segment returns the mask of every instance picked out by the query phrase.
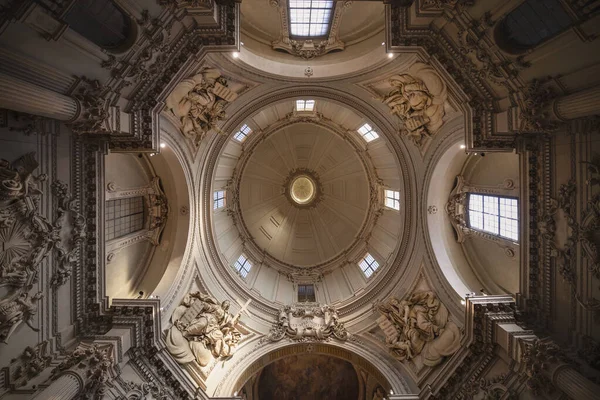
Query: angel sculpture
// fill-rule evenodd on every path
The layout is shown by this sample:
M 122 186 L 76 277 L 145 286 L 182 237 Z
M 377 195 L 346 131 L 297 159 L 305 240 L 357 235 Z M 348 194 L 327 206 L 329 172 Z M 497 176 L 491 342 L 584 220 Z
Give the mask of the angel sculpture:
M 167 335 L 167 348 L 178 363 L 185 364 L 195 360 L 202 366 L 207 366 L 212 357 L 217 358 L 227 358 L 233 355 L 236 346 L 241 338 L 241 334 L 236 327 L 242 311 L 234 316 L 229 313 L 230 304 L 228 300 L 218 303 L 216 299 L 198 292 L 186 294 L 181 304 L 174 312 L 171 318 L 173 324 Z
M 33 330 L 38 333 L 39 329 L 33 326 L 33 317 L 37 312 L 38 307 L 37 303 L 43 296 L 43 292 L 38 292 L 30 298 L 28 293 L 24 293 L 19 297 L 14 300 L 0 303 L 0 342 L 7 343 L 10 337 L 21 323 L 24 322 Z

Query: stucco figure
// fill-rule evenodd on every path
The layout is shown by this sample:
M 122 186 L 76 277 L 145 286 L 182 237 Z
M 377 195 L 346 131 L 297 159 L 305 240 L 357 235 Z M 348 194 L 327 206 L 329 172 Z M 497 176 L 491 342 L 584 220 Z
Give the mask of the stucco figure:
M 203 138 L 210 130 L 215 129 L 217 123 L 226 117 L 224 109 L 227 104 L 237 98 L 237 94 L 227 87 L 228 83 L 218 70 L 211 68 L 203 68 L 195 75 L 179 83 L 166 101 L 167 109 L 180 119 L 181 125 L 181 132 L 187 137 L 191 139 L 194 145 L 198 146 Z
M 234 316 L 229 313 L 230 304 L 227 300 L 221 303 L 209 296 L 196 292 L 186 295 L 180 305 L 175 310 L 171 319 L 173 325 L 168 332 L 166 341 L 168 349 L 178 363 L 185 364 L 195 360 L 202 366 L 206 366 L 212 358 L 227 358 L 233 355 L 236 346 L 241 338 L 241 333 L 235 328 L 240 317 L 239 313 Z
M 444 357 L 452 354 L 460 347 L 460 331 L 454 323 L 448 320 L 448 311 L 432 291 L 414 293 L 404 300 L 399 300 L 395 298 L 390 298 L 384 303 L 378 306 L 379 311 L 395 328 L 396 334 L 388 334 L 386 342 L 392 354 L 400 361 L 411 360 L 420 355 L 422 356 L 423 364 L 429 366 L 434 366 L 443 361 Z
M 447 89 L 445 83 L 431 66 L 421 63 L 416 63 L 408 69 L 408 74 L 401 74 L 393 76 L 389 81 L 393 89 L 381 100 L 391 108 L 391 112 L 399 117 L 404 122 L 404 129 L 401 133 L 417 145 L 421 145 L 424 138 L 435 134 L 442 126 L 445 113 L 444 106 L 447 96 Z
M 39 329 L 33 326 L 33 317 L 37 312 L 38 307 L 37 302 L 43 297 L 43 293 L 40 292 L 30 297 L 28 293 L 23 294 L 14 300 L 0 303 L 0 342 L 7 343 L 10 337 L 21 323 L 24 322 L 33 330 L 37 332 Z

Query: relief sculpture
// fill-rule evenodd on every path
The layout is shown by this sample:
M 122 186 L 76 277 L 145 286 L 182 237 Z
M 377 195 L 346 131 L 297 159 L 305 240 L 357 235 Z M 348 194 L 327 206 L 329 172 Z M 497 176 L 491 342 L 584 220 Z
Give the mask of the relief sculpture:
M 386 334 L 386 344 L 395 358 L 401 361 L 410 361 L 419 358 L 423 365 L 432 367 L 442 362 L 444 357 L 452 355 L 460 346 L 460 330 L 453 322 L 449 321 L 449 314 L 447 308 L 442 304 L 432 291 L 414 292 L 402 301 L 392 297 L 377 307 L 382 316 L 377 321 Z
M 426 138 L 430 137 L 438 131 L 442 125 L 445 113 L 444 104 L 447 98 L 447 89 L 444 82 L 431 66 L 421 63 L 416 63 L 408 69 L 408 74 L 401 74 L 393 76 L 389 81 L 393 89 L 385 96 L 381 100 L 390 107 L 392 114 L 397 115 L 405 125 L 401 133 L 420 147 Z
M 179 83 L 166 101 L 167 110 L 171 111 L 181 121 L 181 131 L 183 135 L 192 140 L 193 146 L 198 147 L 201 141 L 208 132 L 216 128 L 217 123 L 226 117 L 224 109 L 227 104 L 237 98 L 237 93 L 227 87 L 228 83 L 218 70 L 211 68 L 203 68 L 195 75 Z
M 241 333 L 236 327 L 242 311 L 234 316 L 229 313 L 230 302 L 226 300 L 220 303 L 215 299 L 199 292 L 194 292 L 186 295 L 179 306 L 175 310 L 171 318 L 172 325 L 167 334 L 167 348 L 178 363 L 183 364 L 195 361 L 202 366 L 208 365 L 212 358 L 225 359 L 233 355 L 236 347 L 241 338 Z
M 325 341 L 334 338 L 344 341 L 348 339 L 349 335 L 343 323 L 339 321 L 339 317 L 336 309 L 332 306 L 313 303 L 296 303 L 298 304 L 288 305 L 280 309 L 278 316 L 278 321 L 275 323 L 267 337 L 271 341 L 279 341 L 286 337 L 295 341 Z
M 42 195 L 41 185 L 47 178 L 46 174 L 35 175 L 34 171 L 39 167 L 34 153 L 27 153 L 12 162 L 0 159 L 0 342 L 6 342 L 23 321 L 33 329 L 32 318 L 37 311 L 37 303 L 43 294 L 30 294 L 31 290 L 38 281 L 39 269 L 42 262 L 53 250 L 57 256 L 56 270 L 50 282 L 54 287 L 59 286 L 68 280 L 78 247 L 85 234 L 85 218 L 76 211 L 77 203 L 68 192 L 66 184 L 56 181 L 52 183 L 51 188 L 58 205 L 56 218 L 51 221 L 39 213 L 40 196 Z

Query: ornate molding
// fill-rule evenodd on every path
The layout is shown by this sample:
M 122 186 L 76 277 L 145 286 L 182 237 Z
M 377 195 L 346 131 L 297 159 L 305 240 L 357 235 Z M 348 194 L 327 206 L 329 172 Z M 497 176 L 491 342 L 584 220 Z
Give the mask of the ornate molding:
M 88 343 L 82 342 L 57 366 L 51 372 L 51 380 L 56 380 L 65 372 L 71 370 L 77 373 L 83 380 L 85 385 L 83 390 L 86 397 L 95 399 L 102 398 L 107 382 L 115 375 L 113 369 L 115 365 L 113 356 L 114 348 L 112 344 L 104 344 Z
M 36 377 L 45 369 L 49 366 L 53 356 L 48 355 L 49 345 L 48 341 L 44 341 L 32 347 L 27 346 L 19 357 L 11 361 L 8 375 L 11 389 L 15 389 L 27 385 L 29 381 Z
M 555 389 L 548 375 L 553 364 L 564 363 L 572 363 L 572 361 L 567 357 L 559 346 L 552 342 L 547 340 L 534 340 L 529 342 L 521 342 L 524 348 L 521 360 L 524 369 L 523 373 L 527 377 L 526 386 L 537 396 L 546 393 L 552 393 Z
M 327 305 L 322 305 L 318 303 L 296 303 L 282 307 L 279 312 L 277 321 L 273 326 L 267 336 L 260 340 L 277 342 L 285 338 L 297 342 L 324 341 L 328 341 L 335 339 L 342 341 L 348 340 L 349 335 L 343 323 L 339 321 L 339 317 L 335 307 Z

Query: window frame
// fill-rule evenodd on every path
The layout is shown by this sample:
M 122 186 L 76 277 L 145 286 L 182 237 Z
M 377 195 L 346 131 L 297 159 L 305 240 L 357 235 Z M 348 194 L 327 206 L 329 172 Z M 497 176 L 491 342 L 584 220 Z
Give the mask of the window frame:
M 252 268 L 253 264 L 249 257 L 248 257 L 243 253 L 241 253 L 239 257 L 236 260 L 233 265 L 233 267 L 241 278 L 246 279 L 248 276 Z M 240 262 L 240 258 L 241 259 L 245 260 L 242 262 Z M 248 266 L 248 268 L 245 267 Z
M 466 216 L 467 214 L 466 223 L 467 227 L 475 231 L 490 235 L 491 236 L 518 244 L 520 243 L 521 228 L 520 223 L 520 201 L 519 197 L 513 196 L 493 194 L 474 192 L 467 192 L 467 197 L 465 206 Z M 471 223 L 471 211 L 477 212 L 483 215 L 489 215 L 497 217 L 497 221 L 498 233 L 488 231 L 475 227 Z M 513 218 L 502 216 L 500 212 L 500 199 L 516 200 L 517 204 L 517 217 Z M 501 233 L 501 219 L 503 218 L 509 220 L 516 221 L 517 231 L 517 237 L 516 239 L 502 235 Z M 484 198 L 487 197 L 493 197 L 498 199 L 498 204 L 497 215 L 490 214 L 485 212 L 485 207 Z M 475 210 L 471 210 L 471 195 L 482 196 L 482 211 Z
M 396 211 L 399 211 L 401 206 L 400 201 L 400 191 L 398 190 L 388 189 L 384 189 L 383 198 L 384 196 L 384 206 L 388 209 Z M 398 203 L 398 208 L 392 207 L 387 204 L 387 199 L 391 199 L 393 201 Z M 389 197 L 387 195 L 388 192 L 397 193 L 398 197 L 399 198 Z
M 295 108 L 296 112 L 303 113 L 311 113 L 315 112 L 316 102 L 314 99 L 297 99 L 295 104 Z M 312 102 L 312 107 L 309 111 L 306 107 L 307 102 Z M 303 102 L 303 108 L 301 111 L 298 107 L 299 102 Z
M 107 200 L 105 201 L 104 230 L 104 237 L 106 242 L 117 240 L 132 234 L 142 231 L 146 228 L 146 204 L 144 196 L 134 196 L 132 197 L 116 198 Z M 116 223 L 126 218 L 141 215 L 141 226 L 137 229 L 116 235 Z M 117 202 L 124 202 L 122 201 L 130 202 L 127 206 L 128 209 L 131 205 L 131 203 L 135 199 L 140 199 L 141 205 L 141 211 L 128 214 L 123 214 L 129 211 L 119 210 L 122 214 L 118 217 L 114 216 L 117 205 Z M 113 237 L 108 239 L 107 229 L 109 229 L 109 222 L 112 222 L 112 231 Z M 109 219 L 109 205 L 112 201 L 113 205 L 113 217 Z M 132 221 L 129 226 L 136 227 Z M 120 203 L 118 206 L 123 207 Z
M 549 41 L 554 39 L 571 29 L 576 27 L 577 21 L 573 19 L 569 9 L 565 5 L 562 1 L 557 0 L 557 5 L 561 7 L 563 12 L 570 20 L 570 24 L 567 26 L 557 30 L 543 38 L 535 44 L 523 44 L 519 43 L 513 38 L 508 37 L 507 24 L 508 18 L 512 16 L 519 8 L 526 6 L 527 0 L 526 0 L 518 4 L 505 14 L 503 15 L 494 28 L 493 33 L 494 40 L 500 49 L 508 54 L 515 55 L 521 54 L 538 47 Z
M 355 130 L 357 131 L 357 132 L 361 137 L 367 144 L 372 142 L 380 138 L 379 134 L 371 124 L 367 122 L 365 122 Z M 367 132 L 363 134 L 360 130 L 364 128 L 365 128 L 365 126 L 369 127 Z M 375 137 L 369 140 L 367 139 L 367 135 L 369 135 L 373 136 L 373 133 Z
M 297 284 L 297 302 L 316 302 L 316 289 L 314 284 L 301 283 L 303 284 Z M 300 295 L 301 295 L 300 290 L 301 287 L 306 287 L 304 288 L 312 287 L 312 297 L 309 298 L 308 293 L 309 292 L 307 289 L 303 295 L 305 297 L 301 298 Z
M 249 126 L 248 124 L 244 123 L 236 132 L 233 136 L 233 139 L 239 143 L 243 143 L 253 131 Z M 244 128 L 248 128 L 246 132 Z M 241 140 L 238 138 L 241 137 Z
M 370 279 L 375 276 L 381 265 L 377 259 L 371 253 L 367 251 L 366 253 L 360 260 L 357 264 L 363 275 L 367 280 Z M 367 260 L 368 257 L 370 257 L 374 260 L 370 264 Z M 363 266 L 361 265 L 363 262 L 367 264 L 367 267 L 363 269 Z M 366 271 L 371 269 L 371 271 L 368 276 L 366 272 Z M 376 265 L 374 269 L 373 265 Z
M 287 14 L 289 30 L 289 38 L 293 40 L 327 40 L 330 36 L 332 24 L 336 6 L 336 2 L 337 1 L 333 0 L 331 5 L 329 18 L 327 22 L 327 31 L 325 34 L 317 36 L 310 36 L 310 24 L 311 26 L 310 17 L 308 22 L 309 28 L 309 35 L 296 35 L 292 33 L 292 24 L 293 26 L 292 20 L 290 0 L 287 0 Z M 296 9 L 308 9 L 312 10 L 312 2 L 316 0 L 311 0 L 311 6 L 308 8 L 303 8 L 293 7 Z M 323 1 L 328 1 L 326 0 L 320 0 Z M 316 8 L 319 9 L 324 9 L 322 8 Z
M 213 191 L 213 211 L 216 211 L 225 208 L 227 204 L 227 191 L 225 190 L 215 190 L 217 191 Z M 218 207 L 218 201 L 221 201 L 219 200 L 223 200 L 222 205 Z M 224 196 L 215 198 L 216 195 L 217 197 L 219 193 L 223 193 L 223 195 Z

